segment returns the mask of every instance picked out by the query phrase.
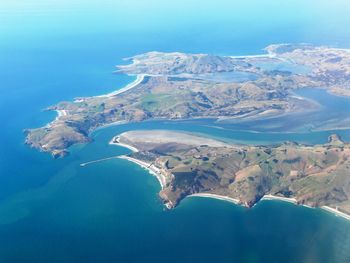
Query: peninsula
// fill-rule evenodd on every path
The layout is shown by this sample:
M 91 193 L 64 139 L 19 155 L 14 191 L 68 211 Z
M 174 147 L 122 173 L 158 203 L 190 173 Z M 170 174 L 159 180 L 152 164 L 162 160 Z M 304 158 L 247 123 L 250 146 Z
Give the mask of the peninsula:
M 346 50 L 324 47 L 317 47 L 305 44 L 296 45 L 288 44 L 272 45 L 266 48 L 266 55 L 258 56 L 234 57 L 199 54 L 170 53 L 152 52 L 133 57 L 131 64 L 118 67 L 117 73 L 137 76 L 135 82 L 122 89 L 105 95 L 85 98 L 79 98 L 72 102 L 61 102 L 49 108 L 58 112 L 58 117 L 52 122 L 44 127 L 26 130 L 26 143 L 31 146 L 42 151 L 51 153 L 55 157 L 61 157 L 67 155 L 69 146 L 78 143 L 85 143 L 91 141 L 89 134 L 99 127 L 114 123 L 124 122 L 132 122 L 156 119 L 183 119 L 204 118 L 246 120 L 261 119 L 291 113 L 316 110 L 321 106 L 312 101 L 296 96 L 293 91 L 305 87 L 326 89 L 330 92 L 342 96 L 350 96 L 350 52 Z
M 201 196 L 218 198 L 251 207 L 263 198 L 268 199 L 277 198 L 312 207 L 325 207 L 333 212 L 350 214 L 350 144 L 344 142 L 336 135 L 330 136 L 328 143 L 320 145 L 305 145 L 289 142 L 277 145 L 263 146 L 235 145 L 187 133 L 161 130 L 126 131 L 113 139 L 114 144 L 126 145 L 138 150 L 128 155 L 123 157 L 153 171 L 160 181 L 162 188 L 160 196 L 169 209 L 178 205 L 187 196 Z

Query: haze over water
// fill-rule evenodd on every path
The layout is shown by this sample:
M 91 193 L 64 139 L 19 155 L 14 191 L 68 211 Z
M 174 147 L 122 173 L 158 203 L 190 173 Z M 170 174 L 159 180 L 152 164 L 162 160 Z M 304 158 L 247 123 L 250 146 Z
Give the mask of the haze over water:
M 263 201 L 250 210 L 221 201 L 199 198 L 185 199 L 179 207 L 171 211 L 165 211 L 157 195 L 160 188 L 156 179 L 140 168 L 123 160 L 114 160 L 81 168 L 80 163 L 100 158 L 126 153 L 126 149 L 108 146 L 111 136 L 132 129 L 165 128 L 192 131 L 239 142 L 254 143 L 270 143 L 291 140 L 309 143 L 324 143 L 331 132 L 262 134 L 240 131 L 234 127 L 215 128 L 211 121 L 187 122 L 151 122 L 111 127 L 93 133 L 94 143 L 74 146 L 71 155 L 64 159 L 54 160 L 47 154 L 40 153 L 24 145 L 23 129 L 38 127 L 55 118 L 55 114 L 41 110 L 60 101 L 82 96 L 92 96 L 112 91 L 132 81 L 132 77 L 111 74 L 114 65 L 124 63 L 123 58 L 152 50 L 231 55 L 261 54 L 264 47 L 272 43 L 301 42 L 345 48 L 350 48 L 350 7 L 347 1 L 275 1 L 271 0 L 225 1 L 92 1 L 5 0 L 0 2 L 0 233 L 0 262 L 246 262 L 350 262 L 350 223 L 326 212 L 274 201 Z M 339 132 L 346 139 L 350 139 L 350 130 Z M 317 99 L 317 93 L 309 95 Z M 336 96 L 333 105 L 338 105 Z

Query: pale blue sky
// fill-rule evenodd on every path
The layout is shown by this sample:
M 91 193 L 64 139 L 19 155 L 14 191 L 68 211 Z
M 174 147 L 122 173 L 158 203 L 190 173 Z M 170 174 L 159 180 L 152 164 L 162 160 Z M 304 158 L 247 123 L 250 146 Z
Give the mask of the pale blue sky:
M 3 45 L 21 39 L 30 39 L 34 41 L 45 36 L 58 34 L 62 36 L 93 34 L 122 34 L 147 34 L 161 37 L 168 32 L 181 30 L 201 34 L 209 33 L 214 39 L 217 33 L 232 26 L 231 34 L 246 34 L 259 32 L 263 35 L 274 34 L 284 30 L 298 35 L 306 40 L 330 39 L 336 45 L 350 46 L 350 15 L 350 5 L 348 0 L 293 0 L 287 1 L 265 0 L 217 0 L 213 1 L 197 0 L 178 0 L 174 1 L 154 0 L 98 0 L 0 0 L 0 41 Z

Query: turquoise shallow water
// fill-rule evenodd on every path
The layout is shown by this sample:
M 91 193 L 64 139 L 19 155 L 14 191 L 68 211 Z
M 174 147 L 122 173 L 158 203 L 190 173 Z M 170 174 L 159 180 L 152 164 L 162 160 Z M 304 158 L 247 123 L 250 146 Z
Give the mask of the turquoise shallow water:
M 350 47 L 348 5 L 345 1 L 328 2 L 324 1 L 295 1 L 281 4 L 274 1 L 191 1 L 92 1 L 4 1 L 0 4 L 0 204 L 0 262 L 214 262 L 350 262 L 350 223 L 318 209 L 309 209 L 275 201 L 263 201 L 250 210 L 221 201 L 197 198 L 187 199 L 175 210 L 165 211 L 156 194 L 160 188 L 156 179 L 140 168 L 123 160 L 113 160 L 81 168 L 79 163 L 128 152 L 127 150 L 107 145 L 110 138 L 120 132 L 132 129 L 166 128 L 196 132 L 240 143 L 272 143 L 288 140 L 310 143 L 323 143 L 332 131 L 309 133 L 288 133 L 288 125 L 264 134 L 244 131 L 242 126 L 215 123 L 210 120 L 182 122 L 151 122 L 110 127 L 93 133 L 94 142 L 88 145 L 73 146 L 71 155 L 65 159 L 55 160 L 24 145 L 23 128 L 41 126 L 56 117 L 52 113 L 41 110 L 59 101 L 109 92 L 132 81 L 131 77 L 111 74 L 114 64 L 125 63 L 122 58 L 150 50 L 168 51 L 203 52 L 214 54 L 237 55 L 262 53 L 261 49 L 270 43 L 289 42 L 304 42 Z M 329 106 L 339 113 L 349 105 L 348 101 L 334 97 Z M 306 91 L 305 95 L 322 99 L 322 94 Z M 338 132 L 346 139 L 350 139 L 350 131 Z M 345 109 L 342 116 L 347 117 Z

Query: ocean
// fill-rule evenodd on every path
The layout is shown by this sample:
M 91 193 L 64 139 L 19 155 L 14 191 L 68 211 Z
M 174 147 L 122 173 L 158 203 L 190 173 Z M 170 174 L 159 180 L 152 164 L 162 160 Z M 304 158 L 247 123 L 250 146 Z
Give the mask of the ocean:
M 122 59 L 148 51 L 175 51 L 224 55 L 262 54 L 264 47 L 273 43 L 302 42 L 350 49 L 350 5 L 345 1 L 325 1 L 321 0 L 279 2 L 271 0 L 230 1 L 226 0 L 210 1 L 183 0 L 177 1 L 98 0 L 82 1 L 29 0 L 25 1 L 2 0 L 0 4 L 0 246 L 0 263 L 27 262 L 31 263 L 54 262 L 261 262 L 350 262 L 350 222 L 319 209 L 311 209 L 279 201 L 262 201 L 250 210 L 227 202 L 202 198 L 186 198 L 175 210 L 166 211 L 157 195 L 160 187 L 156 179 L 141 168 L 124 160 L 114 159 L 81 168 L 79 163 L 127 153 L 127 149 L 108 145 L 109 140 L 120 132 L 136 129 L 168 129 L 189 131 L 238 143 L 267 144 L 290 140 L 306 143 L 324 143 L 333 131 L 310 132 L 307 128 L 290 132 L 290 123 L 273 129 L 259 125 L 249 127 L 232 124 L 219 124 L 210 120 L 184 121 L 177 122 L 161 121 L 128 124 L 100 129 L 92 134 L 93 142 L 86 145 L 74 145 L 68 158 L 54 160 L 48 155 L 29 148 L 24 143 L 24 129 L 39 127 L 54 119 L 56 113 L 44 111 L 50 105 L 77 97 L 99 95 L 121 88 L 135 79 L 129 76 L 112 74 L 115 65 L 127 63 Z M 326 112 L 335 112 L 345 119 L 350 100 L 332 96 Z M 323 91 L 302 90 L 303 95 L 316 100 L 325 100 Z M 337 131 L 345 140 L 350 140 L 350 130 Z M 293 122 L 294 127 L 303 124 L 300 119 Z M 318 120 L 319 116 L 308 116 L 308 120 Z

